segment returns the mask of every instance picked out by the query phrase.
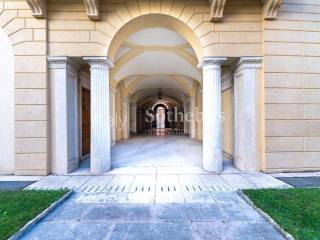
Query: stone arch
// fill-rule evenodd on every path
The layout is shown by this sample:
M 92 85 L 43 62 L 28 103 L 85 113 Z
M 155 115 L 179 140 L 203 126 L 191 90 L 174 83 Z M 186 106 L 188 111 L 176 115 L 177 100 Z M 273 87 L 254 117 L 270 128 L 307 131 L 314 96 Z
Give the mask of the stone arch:
M 6 34 L 2 28 L 0 28 L 0 66 L 6 66 L 0 68 L 0 127 L 1 125 L 0 132 L 0 151 L 0 173 L 9 174 L 13 173 L 14 169 L 14 55 L 12 46 L 10 41 Z
M 114 35 L 108 49 L 108 54 L 107 54 L 111 61 L 113 61 L 118 50 L 122 43 L 132 34 L 143 29 L 157 27 L 166 28 L 176 32 L 186 39 L 187 42 L 189 42 L 196 54 L 199 63 L 203 57 L 203 51 L 202 46 L 196 35 L 192 29 L 185 23 L 179 19 L 175 17 L 168 15 L 156 13 L 151 14 L 143 15 L 131 19 L 120 28 Z

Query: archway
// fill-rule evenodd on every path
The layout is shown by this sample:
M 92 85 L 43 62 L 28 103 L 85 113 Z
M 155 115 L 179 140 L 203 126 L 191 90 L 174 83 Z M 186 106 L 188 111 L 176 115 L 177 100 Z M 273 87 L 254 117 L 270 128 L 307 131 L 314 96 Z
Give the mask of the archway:
M 0 127 L 1 125 L 0 132 L 0 174 L 12 174 L 14 170 L 14 55 L 12 47 L 10 42 L 7 36 L 4 31 L 0 28 L 0 70 Z
M 116 166 L 125 166 L 125 161 L 136 161 L 138 166 L 148 166 L 148 161 L 144 161 L 142 157 L 152 158 L 152 166 L 164 166 L 168 161 L 161 158 L 161 155 L 168 158 L 172 157 L 164 152 L 169 149 L 176 151 L 173 145 L 177 144 L 177 153 L 179 148 L 184 148 L 183 144 L 189 144 L 188 140 L 197 146 L 190 156 L 196 156 L 194 164 L 200 167 L 202 158 L 201 139 L 196 132 L 196 124 L 193 118 L 190 122 L 184 121 L 184 115 L 190 112 L 195 114 L 197 103 L 197 95 L 201 87 L 202 73 L 197 67 L 199 60 L 202 56 L 202 48 L 197 38 L 191 29 L 184 23 L 174 17 L 158 14 L 151 14 L 138 17 L 125 24 L 117 33 L 110 45 L 108 55 L 115 65 L 110 71 L 110 80 L 112 87 L 116 89 L 115 114 L 120 117 L 116 132 L 118 145 L 113 150 L 112 159 L 116 161 Z M 146 155 L 139 155 L 139 149 L 127 147 L 126 143 L 139 144 L 147 140 L 150 146 L 155 146 L 146 149 Z M 176 154 L 176 161 L 172 161 L 174 165 L 183 166 L 183 150 Z M 146 120 L 151 112 L 154 120 L 150 122 Z M 192 160 L 189 159 L 186 165 L 193 166 Z M 160 144 L 168 144 L 172 146 L 164 147 Z M 188 133 L 186 129 L 194 129 Z M 175 140 L 171 139 L 167 136 L 173 136 Z M 155 158 L 163 162 L 155 162 Z M 136 166 L 134 163 L 128 165 Z M 138 141 L 134 142 L 137 137 Z
M 136 32 L 149 28 L 163 28 L 168 29 L 177 33 L 187 40 L 192 47 L 196 54 L 198 62 L 203 58 L 203 50 L 200 42 L 195 33 L 184 23 L 180 20 L 171 16 L 163 14 L 147 14 L 135 18 L 130 21 L 120 28 L 113 38 L 109 46 L 108 51 L 108 56 L 112 62 L 113 61 L 122 43 L 127 40 L 129 36 Z

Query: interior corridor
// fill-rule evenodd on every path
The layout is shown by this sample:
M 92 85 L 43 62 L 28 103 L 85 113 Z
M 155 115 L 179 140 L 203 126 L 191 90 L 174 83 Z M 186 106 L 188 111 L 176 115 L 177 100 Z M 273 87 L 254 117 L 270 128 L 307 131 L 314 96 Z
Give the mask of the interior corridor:
M 111 172 L 120 172 L 123 174 L 131 174 L 135 173 L 144 174 L 154 174 L 158 173 L 175 174 L 190 174 L 207 173 L 202 167 L 202 142 L 196 139 L 193 139 L 185 135 L 168 135 L 164 136 L 146 135 L 138 135 L 122 141 L 112 148 L 111 152 L 112 166 Z M 89 165 L 89 157 L 87 160 L 83 161 L 79 168 L 70 175 L 85 175 L 90 174 Z M 224 173 L 238 173 L 241 172 L 233 166 L 233 161 L 228 159 L 224 156 Z

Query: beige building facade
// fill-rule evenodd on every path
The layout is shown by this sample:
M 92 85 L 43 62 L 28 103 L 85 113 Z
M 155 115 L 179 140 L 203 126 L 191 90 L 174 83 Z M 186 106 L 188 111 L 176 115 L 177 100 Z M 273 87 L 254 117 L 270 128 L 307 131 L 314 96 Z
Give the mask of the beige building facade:
M 178 113 L 190 113 L 191 119 L 184 119 L 180 125 L 168 125 L 168 129 L 175 129 L 203 142 L 203 166 L 205 170 L 216 172 L 222 171 L 222 155 L 234 160 L 234 166 L 243 171 L 284 172 L 315 171 L 320 169 L 320 6 L 319 0 L 67 0 L 0 0 L 0 174 L 32 175 L 65 174 L 72 172 L 78 167 L 82 159 L 90 155 L 91 171 L 95 173 L 107 172 L 111 167 L 110 149 L 120 141 L 153 128 L 144 121 L 146 108 L 156 110 L 159 104 L 167 110 L 174 109 Z

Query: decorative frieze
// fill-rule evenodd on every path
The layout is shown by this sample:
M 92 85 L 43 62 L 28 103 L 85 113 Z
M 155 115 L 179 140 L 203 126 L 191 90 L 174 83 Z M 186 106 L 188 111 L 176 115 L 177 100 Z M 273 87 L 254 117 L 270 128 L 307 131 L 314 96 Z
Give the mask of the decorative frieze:
M 32 15 L 36 18 L 46 18 L 46 11 L 47 1 L 45 0 L 27 0 L 27 2 L 32 12 Z
M 283 1 L 284 0 L 262 0 L 263 7 L 263 11 L 264 19 L 267 20 L 273 20 L 277 18 L 278 12 L 279 9 Z
M 210 19 L 212 22 L 217 21 L 218 21 L 222 20 L 224 11 L 224 8 L 227 0 L 209 0 L 210 6 Z
M 84 0 L 84 4 L 87 12 L 87 14 L 90 20 L 99 20 L 100 18 L 100 1 L 98 0 Z

